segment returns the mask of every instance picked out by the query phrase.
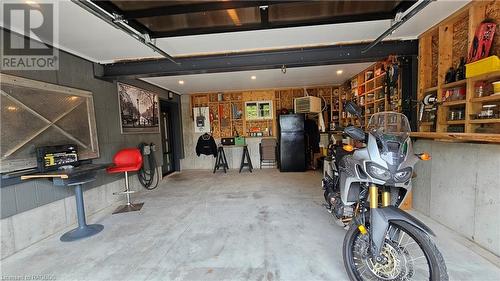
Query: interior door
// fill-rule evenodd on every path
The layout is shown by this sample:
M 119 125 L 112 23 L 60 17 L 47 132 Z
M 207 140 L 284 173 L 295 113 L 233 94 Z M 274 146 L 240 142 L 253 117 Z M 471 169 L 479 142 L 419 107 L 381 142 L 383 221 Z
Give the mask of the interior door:
M 175 171 L 175 165 L 174 158 L 172 141 L 173 141 L 172 131 L 171 116 L 169 110 L 166 108 L 162 108 L 161 115 L 161 134 L 162 140 L 163 162 L 162 171 L 163 177 Z

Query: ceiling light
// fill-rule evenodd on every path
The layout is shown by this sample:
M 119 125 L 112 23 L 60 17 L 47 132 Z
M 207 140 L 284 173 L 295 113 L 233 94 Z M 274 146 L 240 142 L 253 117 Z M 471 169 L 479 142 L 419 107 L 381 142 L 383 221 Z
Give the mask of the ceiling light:
M 241 26 L 242 25 L 238 15 L 235 9 L 230 9 L 226 10 L 227 13 L 231 19 L 234 25 L 239 26 Z
M 337 75 L 341 75 L 343 72 L 343 70 L 337 70 L 336 73 Z
M 32 0 L 26 0 L 25 3 L 30 6 L 36 8 L 40 8 L 40 5 L 36 2 Z
M 256 76 L 254 75 L 252 76 L 251 77 L 252 80 L 256 80 Z
M 18 108 L 14 106 L 7 106 L 7 110 L 10 111 L 17 111 Z
M 183 80 L 179 80 L 178 82 L 180 85 L 184 85 L 184 81 Z

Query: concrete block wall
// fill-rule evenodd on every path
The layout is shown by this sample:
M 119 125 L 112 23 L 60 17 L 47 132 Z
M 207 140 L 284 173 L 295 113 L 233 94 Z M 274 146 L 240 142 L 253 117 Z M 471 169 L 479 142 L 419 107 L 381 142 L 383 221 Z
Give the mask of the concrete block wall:
M 184 157 L 181 161 L 181 169 L 213 169 L 216 159 L 215 157 L 203 155 L 197 156 L 195 150 L 198 139 L 203 133 L 194 133 L 194 121 L 191 115 L 190 100 L 189 95 L 181 95 L 181 103 L 183 126 Z M 261 138 L 253 137 L 255 138 L 246 138 L 246 142 L 248 146 L 250 157 L 254 168 L 259 168 L 259 162 L 260 158 L 259 149 L 259 145 Z M 224 149 L 230 169 L 239 169 L 242 157 L 242 148 L 232 148 L 228 147 Z M 220 139 L 216 139 L 216 143 L 220 144 Z
M 6 218 L 1 220 L 1 244 L 2 248 L 1 255 L 2 259 L 11 255 L 70 226 L 76 226 L 76 205 L 74 196 L 70 196 L 44 205 Z M 123 199 L 117 196 L 110 196 L 115 191 L 119 190 L 123 181 L 117 181 L 94 188 L 85 190 L 84 199 L 86 210 L 86 216 L 88 219 L 99 211 Z
M 432 157 L 431 161 L 418 163 L 416 167 L 417 176 L 413 185 L 413 208 L 423 213 L 480 245 L 500 257 L 500 217 L 499 213 L 500 205 L 500 146 L 491 144 L 449 143 L 426 140 L 417 140 L 414 145 L 415 152 L 428 151 Z
M 76 204 L 74 196 L 70 196 L 18 214 L 0 220 L 1 244 L 1 254 L 0 259 L 7 257 L 32 245 L 54 234 L 60 234 L 77 226 Z M 84 188 L 84 202 L 87 222 L 98 220 L 101 216 L 110 215 L 115 207 L 125 202 L 125 195 L 115 195 L 112 193 L 124 190 L 125 183 L 123 174 L 121 174 L 121 178 L 110 183 L 98 186 L 94 188 Z M 130 182 L 130 188 L 138 192 L 145 192 L 134 173 L 129 176 Z M 73 188 L 68 188 L 68 191 L 73 195 Z M 132 201 L 136 194 L 132 194 Z M 162 168 L 158 168 L 159 173 Z

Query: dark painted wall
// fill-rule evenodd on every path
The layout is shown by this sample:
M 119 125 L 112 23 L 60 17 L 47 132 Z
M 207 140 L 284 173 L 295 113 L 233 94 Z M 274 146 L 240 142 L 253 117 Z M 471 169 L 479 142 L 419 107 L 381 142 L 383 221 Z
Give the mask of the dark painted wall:
M 120 129 L 119 110 L 116 83 L 99 80 L 94 78 L 93 63 L 65 52 L 60 51 L 59 71 L 2 71 L 3 73 L 55 84 L 91 91 L 93 93 L 100 157 L 94 160 L 94 163 L 110 163 L 115 152 L 124 147 L 135 147 L 141 142 L 161 144 L 160 134 L 121 134 Z M 1 219 L 6 217 L 73 195 L 73 190 L 63 187 L 55 187 L 47 180 L 27 181 L 16 185 L 2 186 L 0 190 L 1 204 Z M 167 99 L 167 91 L 142 81 L 135 80 L 131 81 L 120 81 L 158 93 L 161 99 Z M 86 186 L 86 188 L 93 188 L 116 180 L 124 176 L 119 174 L 111 176 L 101 173 L 96 181 Z M 177 136 L 182 151 L 182 132 L 180 123 L 176 127 L 178 131 L 173 134 Z M 162 156 L 161 146 L 157 145 L 158 149 L 155 155 L 159 166 L 162 162 Z M 177 105 L 180 112 L 180 98 L 177 94 L 169 101 Z M 18 36 L 18 40 L 26 40 L 25 38 Z M 178 123 L 181 122 L 179 114 Z M 2 32 L 9 32 L 3 29 Z

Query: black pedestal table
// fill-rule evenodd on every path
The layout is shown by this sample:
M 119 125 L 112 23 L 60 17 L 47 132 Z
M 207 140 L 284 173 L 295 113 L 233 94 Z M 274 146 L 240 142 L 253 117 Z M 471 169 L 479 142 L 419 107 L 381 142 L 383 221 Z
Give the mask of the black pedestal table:
M 92 224 L 88 225 L 86 222 L 82 185 L 91 182 L 95 180 L 98 171 L 104 169 L 110 165 L 108 164 L 85 164 L 71 169 L 54 171 L 21 176 L 22 180 L 46 178 L 52 179 L 54 185 L 59 186 L 65 186 L 74 188 L 75 193 L 78 227 L 65 233 L 59 239 L 64 242 L 69 242 L 92 236 L 100 232 L 104 229 L 104 226 L 100 224 Z

